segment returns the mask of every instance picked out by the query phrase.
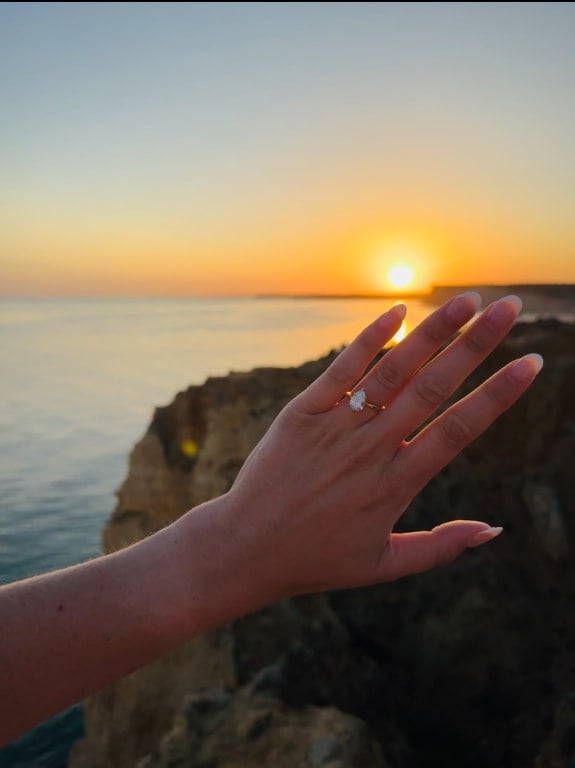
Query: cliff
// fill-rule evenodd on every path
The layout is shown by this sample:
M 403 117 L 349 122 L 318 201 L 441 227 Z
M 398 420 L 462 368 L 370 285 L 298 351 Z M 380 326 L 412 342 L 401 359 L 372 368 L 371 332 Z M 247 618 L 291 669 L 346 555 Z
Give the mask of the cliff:
M 505 526 L 504 534 L 490 545 L 471 551 L 446 568 L 385 585 L 285 601 L 188 643 L 167 657 L 99 693 L 85 704 L 86 736 L 72 751 L 70 767 L 209 768 L 324 766 L 331 768 L 447 768 L 464 765 L 468 768 L 567 768 L 575 759 L 575 559 L 571 555 L 575 532 L 575 327 L 550 321 L 518 325 L 507 340 L 463 387 L 466 392 L 502 363 L 525 352 L 541 352 L 547 364 L 531 391 L 430 484 L 407 511 L 401 523 L 403 529 L 427 528 L 451 518 L 477 518 Z M 293 369 L 265 369 L 213 379 L 178 394 L 171 405 L 157 410 L 148 430 L 131 454 L 128 475 L 118 493 L 118 504 L 102 536 L 108 552 L 159 529 L 190 507 L 228 489 L 240 465 L 283 405 L 324 369 L 330 357 Z

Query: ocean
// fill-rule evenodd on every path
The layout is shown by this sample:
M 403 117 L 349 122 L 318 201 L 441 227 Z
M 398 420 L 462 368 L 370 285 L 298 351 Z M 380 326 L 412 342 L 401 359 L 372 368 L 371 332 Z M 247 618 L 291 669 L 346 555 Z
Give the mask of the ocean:
M 155 406 L 168 404 L 177 392 L 212 376 L 264 366 L 293 366 L 318 357 L 350 341 L 361 328 L 399 299 L 354 299 L 223 298 L 217 299 L 25 299 L 0 301 L 0 366 L 2 373 L 0 408 L 0 584 L 70 565 L 100 554 L 100 531 L 114 506 L 114 492 L 126 474 L 128 453 L 147 428 Z M 0 751 L 0 768 L 65 768 L 70 744 L 82 734 L 82 710 L 78 704 L 37 727 Z M 409 298 L 406 325 L 408 331 L 430 312 L 430 305 Z

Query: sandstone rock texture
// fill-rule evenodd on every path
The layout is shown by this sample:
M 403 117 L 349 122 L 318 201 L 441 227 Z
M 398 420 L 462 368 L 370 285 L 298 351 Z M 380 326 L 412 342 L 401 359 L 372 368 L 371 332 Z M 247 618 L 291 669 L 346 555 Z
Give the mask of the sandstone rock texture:
M 450 518 L 478 518 L 504 527 L 504 535 L 444 568 L 385 585 L 287 600 L 197 639 L 94 696 L 85 705 L 86 736 L 72 749 L 70 768 L 181 768 L 299 767 L 356 768 L 566 768 L 575 764 L 575 333 L 575 326 L 549 320 L 517 325 L 508 339 L 461 388 L 463 395 L 503 363 L 526 352 L 541 352 L 546 365 L 530 392 L 435 479 L 410 506 L 400 524 L 402 530 L 427 529 Z M 194 505 L 228 490 L 241 464 L 282 407 L 325 368 L 331 356 L 293 369 L 261 369 L 212 379 L 177 395 L 172 404 L 157 410 L 147 432 L 132 452 L 127 479 L 118 491 L 118 505 L 102 535 L 106 552 L 121 547 L 162 527 Z

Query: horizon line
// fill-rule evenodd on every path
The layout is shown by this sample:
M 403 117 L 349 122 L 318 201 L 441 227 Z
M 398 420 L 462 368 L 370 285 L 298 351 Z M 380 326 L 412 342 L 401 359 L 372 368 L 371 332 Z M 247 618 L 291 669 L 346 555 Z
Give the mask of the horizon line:
M 470 283 L 462 284 L 442 284 L 432 285 L 426 290 L 400 292 L 368 293 L 298 293 L 264 292 L 258 293 L 216 294 L 146 294 L 138 295 L 117 293 L 101 294 L 0 294 L 0 300 L 29 300 L 33 299 L 44 300 L 96 300 L 111 299 L 134 300 L 203 299 L 207 300 L 224 299 L 403 299 L 415 299 L 431 297 L 436 291 L 447 290 L 494 289 L 567 288 L 575 288 L 575 282 L 566 282 L 544 283 L 540 282 L 524 283 L 507 282 L 497 283 Z

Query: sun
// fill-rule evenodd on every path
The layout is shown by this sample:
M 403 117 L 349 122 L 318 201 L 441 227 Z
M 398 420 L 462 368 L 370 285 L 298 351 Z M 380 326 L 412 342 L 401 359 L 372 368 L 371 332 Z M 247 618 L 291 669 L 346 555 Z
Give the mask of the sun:
M 414 282 L 415 270 L 408 263 L 395 263 L 387 270 L 387 281 L 394 289 L 399 290 L 409 287 Z
M 370 244 L 365 260 L 365 281 L 381 294 L 392 296 L 413 296 L 427 294 L 430 290 L 432 274 L 434 270 L 435 255 L 433 246 L 426 242 L 413 239 L 395 237 Z

